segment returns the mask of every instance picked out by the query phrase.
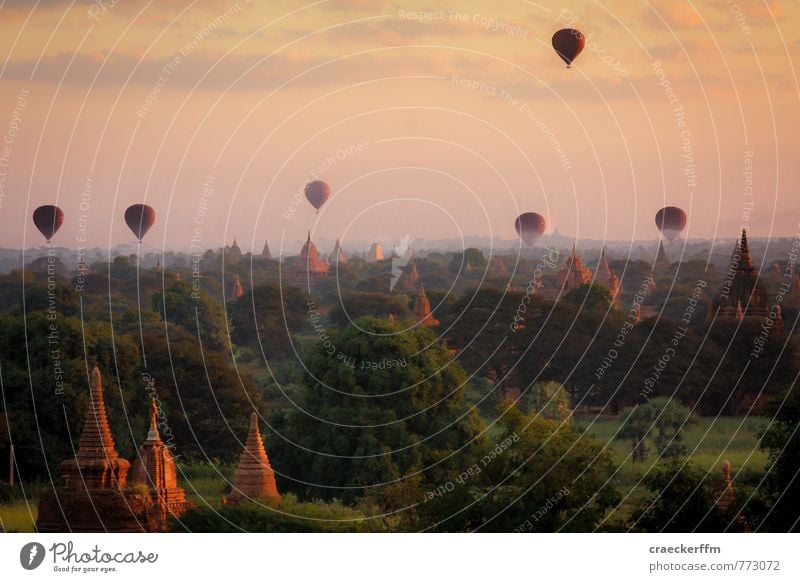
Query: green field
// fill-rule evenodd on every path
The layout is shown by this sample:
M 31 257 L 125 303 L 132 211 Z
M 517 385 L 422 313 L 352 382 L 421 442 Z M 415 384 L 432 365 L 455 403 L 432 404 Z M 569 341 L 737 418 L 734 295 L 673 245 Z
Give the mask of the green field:
M 722 462 L 730 461 L 732 475 L 743 469 L 760 472 L 764 470 L 768 459 L 767 453 L 758 448 L 758 434 L 767 421 L 759 417 L 743 417 L 698 418 L 682 432 L 683 442 L 688 447 L 690 462 L 698 468 L 713 474 L 720 474 Z M 609 522 L 626 520 L 636 504 L 647 493 L 640 483 L 641 478 L 646 475 L 658 460 L 652 446 L 646 462 L 634 463 L 630 460 L 631 443 L 627 441 L 611 440 L 620 426 L 620 419 L 606 419 L 595 421 L 576 419 L 573 424 L 574 429 L 594 436 L 606 442 L 618 467 L 618 472 L 613 477 L 613 482 L 624 499 L 619 507 L 606 518 Z
M 683 432 L 684 441 L 691 453 L 691 462 L 701 469 L 715 473 L 719 472 L 722 462 L 728 460 L 731 464 L 733 474 L 744 468 L 754 471 L 762 471 L 766 466 L 767 454 L 759 449 L 757 435 L 765 423 L 763 419 L 756 417 L 725 417 L 716 419 L 700 418 Z M 617 475 L 610 476 L 609 485 L 618 488 L 624 500 L 619 508 L 608 517 L 609 521 L 624 520 L 645 492 L 638 482 L 657 460 L 653 451 L 646 462 L 635 464 L 629 460 L 630 443 L 623 441 L 610 441 L 620 425 L 619 419 L 605 419 L 592 422 L 581 418 L 574 420 L 573 429 L 594 436 L 606 442 L 618 467 Z M 218 506 L 224 489 L 225 479 L 229 480 L 233 472 L 233 466 L 221 466 L 204 463 L 188 465 L 179 464 L 179 481 L 186 491 L 187 498 L 199 506 Z M 0 528 L 4 531 L 31 532 L 36 518 L 36 499 L 28 497 L 28 503 L 22 498 L 0 505 Z

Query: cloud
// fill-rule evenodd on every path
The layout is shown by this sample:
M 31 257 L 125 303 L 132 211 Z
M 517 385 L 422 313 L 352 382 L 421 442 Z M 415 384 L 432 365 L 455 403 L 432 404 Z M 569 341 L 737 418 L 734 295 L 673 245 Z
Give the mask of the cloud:
M 693 6 L 687 4 L 675 2 L 661 3 L 657 8 L 652 6 L 643 10 L 643 21 L 650 26 L 657 28 L 683 29 L 692 28 L 700 28 L 703 24 L 703 17 L 697 12 Z

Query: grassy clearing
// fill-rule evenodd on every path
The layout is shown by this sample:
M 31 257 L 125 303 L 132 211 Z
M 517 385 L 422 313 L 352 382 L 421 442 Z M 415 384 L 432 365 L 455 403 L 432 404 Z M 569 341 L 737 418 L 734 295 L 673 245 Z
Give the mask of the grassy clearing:
M 5 532 L 33 532 L 35 522 L 37 515 L 37 506 L 36 502 L 28 502 L 19 500 L 0 505 L 0 531 Z
M 689 452 L 689 462 L 701 469 L 716 475 L 720 473 L 722 463 L 726 460 L 731 463 L 732 475 L 743 469 L 760 472 L 766 468 L 768 454 L 758 448 L 758 434 L 765 424 L 764 418 L 756 417 L 722 417 L 718 418 L 696 418 L 695 422 L 683 431 L 683 441 Z M 640 485 L 641 478 L 649 472 L 659 460 L 653 446 L 646 461 L 641 463 L 632 463 L 629 456 L 632 444 L 628 441 L 610 441 L 620 426 L 620 419 L 600 419 L 590 425 L 591 420 L 575 419 L 574 428 L 582 432 L 588 428 L 588 433 L 608 443 L 613 458 L 619 469 L 613 480 L 623 499 L 619 507 L 608 517 L 608 521 L 625 521 L 630 515 L 637 503 L 647 495 L 646 489 Z

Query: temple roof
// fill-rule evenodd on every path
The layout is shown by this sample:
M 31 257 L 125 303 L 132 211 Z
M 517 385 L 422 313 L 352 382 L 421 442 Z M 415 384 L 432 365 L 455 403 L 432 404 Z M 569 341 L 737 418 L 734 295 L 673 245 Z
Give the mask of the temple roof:
M 234 502 L 247 499 L 271 499 L 280 502 L 280 496 L 278 492 L 273 471 L 264 447 L 258 424 L 258 416 L 254 411 L 251 415 L 249 431 L 244 449 L 241 454 L 239 463 L 233 477 L 232 490 L 229 500 Z

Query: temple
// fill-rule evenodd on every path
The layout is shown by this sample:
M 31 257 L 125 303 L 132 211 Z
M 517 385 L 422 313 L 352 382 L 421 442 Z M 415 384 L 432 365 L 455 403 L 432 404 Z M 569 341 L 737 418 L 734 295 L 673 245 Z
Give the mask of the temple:
M 366 262 L 374 262 L 384 260 L 384 256 L 381 244 L 379 243 L 373 243 L 370 248 L 365 258 Z
M 235 237 L 231 246 L 225 249 L 225 258 L 226 262 L 232 265 L 238 264 L 242 254 Z
M 736 501 L 732 485 L 730 461 L 725 460 L 722 465 L 722 492 L 717 500 L 717 510 L 725 517 L 730 517 L 735 508 L 734 507 Z M 749 528 L 748 524 L 744 516 L 738 511 L 733 518 L 732 529 L 735 531 L 748 532 Z
M 330 264 L 346 264 L 348 261 L 348 257 L 341 248 L 339 239 L 337 238 L 333 251 L 330 256 L 329 261 Z
M 62 487 L 46 491 L 40 498 L 36 528 L 40 532 L 138 532 L 155 531 L 160 528 L 155 518 L 154 503 L 151 497 L 135 489 L 127 489 L 127 474 L 131 464 L 117 453 L 106 415 L 100 371 L 95 367 L 91 372 L 90 400 L 87 405 L 84 426 L 76 456 L 60 463 L 60 472 L 64 483 Z
M 242 286 L 238 275 L 236 275 L 234 279 L 231 295 L 232 299 L 236 299 L 240 298 L 244 295 L 244 291 Z
M 671 265 L 671 264 L 665 252 L 662 241 L 659 241 L 659 245 L 658 247 L 656 256 L 654 261 L 652 267 L 653 272 L 662 272 L 668 269 Z
M 610 268 L 607 259 L 604 248 L 603 248 L 595 273 L 595 282 L 605 287 L 609 291 L 613 307 L 617 307 L 619 303 L 619 297 L 621 289 L 620 280 L 618 276 L 614 270 Z
M 426 327 L 433 327 L 438 326 L 440 322 L 434 318 L 431 313 L 430 302 L 425 292 L 423 284 L 420 284 L 414 308 L 414 315 L 421 324 Z
M 267 240 L 266 242 L 265 240 L 264 246 L 261 253 L 261 257 L 267 259 L 272 259 L 271 251 L 270 251 Z
M 714 315 L 719 318 L 730 318 L 741 319 L 749 317 L 764 317 L 769 315 L 765 288 L 753 264 L 745 230 L 743 232 L 733 251 L 730 265 L 720 293 L 709 306 L 709 319 L 713 319 Z
M 258 499 L 280 502 L 281 498 L 276 485 L 275 476 L 268 459 L 258 425 L 258 414 L 252 412 L 249 433 L 236 470 L 233 477 L 232 490 L 227 499 L 228 503 L 237 503 L 242 501 Z
M 413 256 L 406 265 L 400 269 L 401 272 L 393 290 L 402 293 L 410 293 L 417 289 L 419 283 L 420 277 L 416 267 L 416 263 Z
M 321 260 L 317 249 L 310 237 L 309 231 L 307 240 L 303 247 L 299 256 L 295 260 L 289 272 L 289 283 L 296 285 L 312 287 L 321 279 L 328 275 L 329 265 Z
M 169 449 L 161 439 L 158 429 L 158 410 L 155 400 L 151 400 L 151 408 L 150 427 L 145 440 L 139 448 L 138 457 L 133 464 L 130 480 L 131 484 L 143 484 L 148 487 L 151 498 L 155 503 L 158 514 L 157 519 L 161 530 L 167 529 L 169 515 L 177 517 L 184 513 L 187 508 L 184 489 L 178 487 L 175 462 Z
M 590 270 L 584 266 L 582 259 L 576 252 L 575 244 L 573 245 L 572 254 L 567 260 L 567 265 L 558 272 L 559 284 L 563 293 L 578 288 L 584 284 L 590 283 L 592 279 L 592 274 Z

